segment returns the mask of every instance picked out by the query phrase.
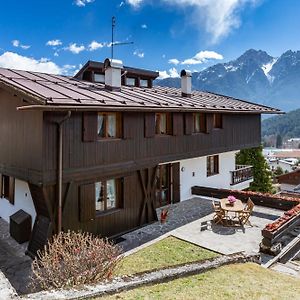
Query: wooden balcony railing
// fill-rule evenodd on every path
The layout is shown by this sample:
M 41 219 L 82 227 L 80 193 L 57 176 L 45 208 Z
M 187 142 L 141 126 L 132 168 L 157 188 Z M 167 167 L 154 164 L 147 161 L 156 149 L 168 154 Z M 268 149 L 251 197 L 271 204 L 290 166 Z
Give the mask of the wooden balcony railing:
M 253 168 L 252 166 L 242 165 L 236 165 L 236 170 L 232 171 L 231 172 L 231 185 L 235 185 L 242 182 L 253 179 Z

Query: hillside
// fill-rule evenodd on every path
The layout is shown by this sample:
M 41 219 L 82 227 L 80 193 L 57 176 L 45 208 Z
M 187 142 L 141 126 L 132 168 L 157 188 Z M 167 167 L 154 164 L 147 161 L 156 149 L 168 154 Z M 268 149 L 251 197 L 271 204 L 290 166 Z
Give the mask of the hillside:
M 295 110 L 300 107 L 300 51 L 287 51 L 277 58 L 270 56 L 266 51 L 250 49 L 238 58 L 227 63 L 217 64 L 202 71 L 193 73 L 192 80 L 192 84 L 194 89 L 204 90 L 231 96 L 275 107 L 287 111 Z M 165 86 L 180 87 L 180 78 L 168 78 L 163 80 L 157 80 L 156 84 Z
M 300 109 L 299 109 L 292 111 L 284 115 L 275 116 L 265 120 L 262 123 L 262 136 L 267 136 L 280 134 L 283 137 L 287 138 L 296 137 L 300 137 Z

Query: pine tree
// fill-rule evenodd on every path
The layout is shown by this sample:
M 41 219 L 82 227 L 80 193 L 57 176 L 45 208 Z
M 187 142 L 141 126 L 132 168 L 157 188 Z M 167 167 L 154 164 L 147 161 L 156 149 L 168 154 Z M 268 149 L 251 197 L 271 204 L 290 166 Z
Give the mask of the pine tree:
M 237 164 L 246 165 L 253 165 L 253 174 L 254 180 L 250 185 L 249 190 L 266 193 L 274 193 L 274 189 L 272 185 L 272 174 L 266 161 L 263 156 L 262 151 L 261 145 L 260 147 L 248 149 L 243 149 L 237 154 L 236 159 Z
M 282 138 L 280 134 L 278 134 L 276 138 L 276 148 L 278 148 L 278 149 L 282 147 Z

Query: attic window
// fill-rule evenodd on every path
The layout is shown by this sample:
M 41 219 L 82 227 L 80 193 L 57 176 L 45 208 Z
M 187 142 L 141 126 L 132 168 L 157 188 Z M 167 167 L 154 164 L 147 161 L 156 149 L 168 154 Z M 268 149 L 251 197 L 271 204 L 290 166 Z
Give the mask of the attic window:
M 147 79 L 140 79 L 140 87 L 149 87 L 149 83 Z
M 95 82 L 104 83 L 105 81 L 105 75 L 103 74 L 95 73 L 94 76 L 94 80 Z
M 126 78 L 126 85 L 131 86 L 135 86 L 135 78 L 128 78 L 130 77 Z

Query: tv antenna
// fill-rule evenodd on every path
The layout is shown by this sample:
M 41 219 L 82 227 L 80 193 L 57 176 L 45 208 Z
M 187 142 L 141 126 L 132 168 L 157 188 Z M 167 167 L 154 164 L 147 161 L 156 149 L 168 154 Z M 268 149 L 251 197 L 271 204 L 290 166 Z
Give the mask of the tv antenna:
M 114 46 L 129 45 L 134 43 L 132 42 L 114 42 L 114 31 L 116 24 L 116 19 L 114 15 L 112 18 L 112 31 L 111 48 L 111 59 L 113 59 L 114 55 Z

